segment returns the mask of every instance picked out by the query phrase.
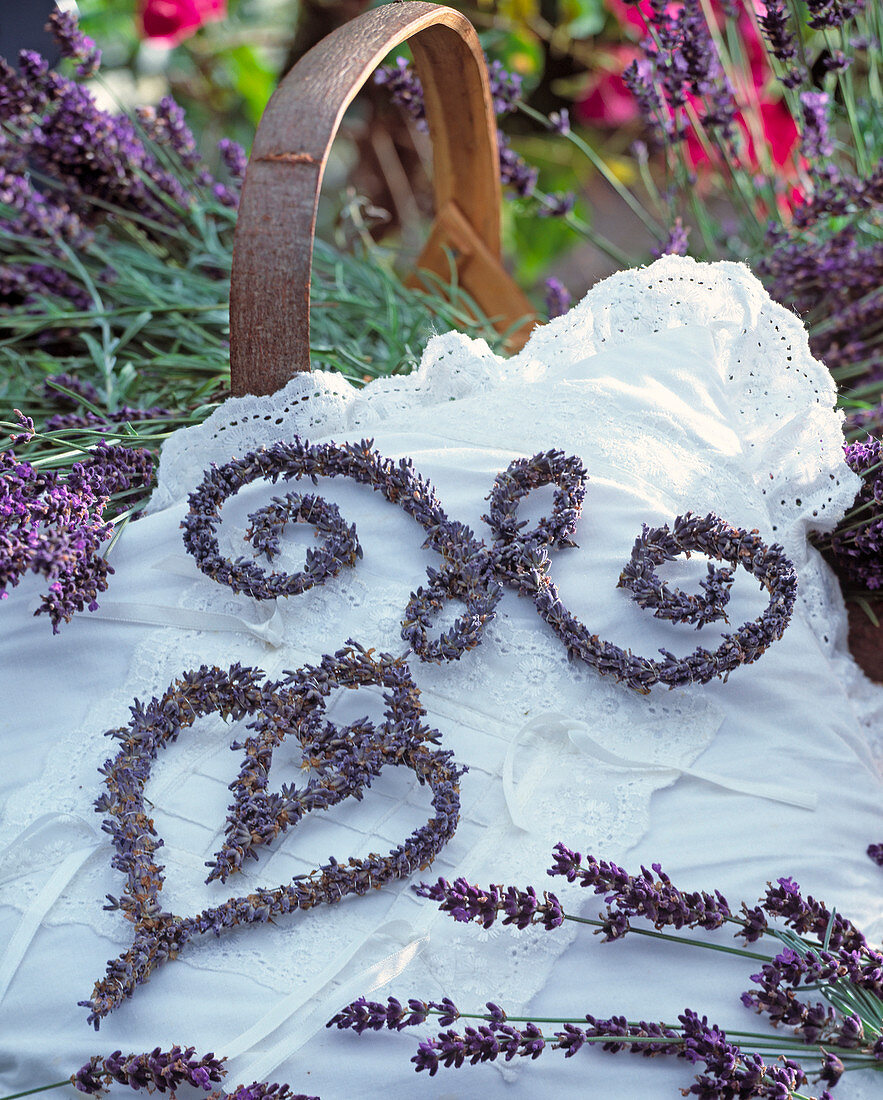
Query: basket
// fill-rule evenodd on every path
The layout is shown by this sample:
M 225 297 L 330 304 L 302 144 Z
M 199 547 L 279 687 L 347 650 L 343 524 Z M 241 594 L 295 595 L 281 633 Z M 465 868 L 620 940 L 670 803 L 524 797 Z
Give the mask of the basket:
M 281 388 L 295 372 L 310 370 L 309 335 L 310 277 L 315 222 L 322 179 L 332 143 L 348 105 L 391 49 L 408 40 L 423 87 L 433 156 L 434 223 L 415 267 L 448 280 L 453 258 L 458 282 L 502 333 L 510 329 L 509 351 L 519 350 L 535 322 L 534 308 L 501 265 L 501 192 L 495 120 L 485 59 L 475 30 L 465 17 L 449 8 L 423 2 L 405 2 L 373 9 L 334 31 L 303 56 L 275 90 L 257 130 L 241 198 L 235 235 L 231 282 L 230 325 L 231 382 L 233 394 L 269 394 Z

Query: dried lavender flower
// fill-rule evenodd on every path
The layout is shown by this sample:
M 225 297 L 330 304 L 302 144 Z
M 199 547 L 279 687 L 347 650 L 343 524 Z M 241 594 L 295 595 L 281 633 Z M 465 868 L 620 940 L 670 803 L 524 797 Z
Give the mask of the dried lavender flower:
M 662 661 L 638 657 L 592 635 L 563 605 L 547 571 L 538 573 L 534 597 L 538 612 L 566 644 L 569 655 L 613 676 L 642 694 L 659 682 L 671 688 L 689 683 L 706 683 L 714 677 L 726 678 L 734 668 L 757 660 L 771 643 L 781 637 L 790 619 L 796 597 L 797 579 L 793 566 L 778 545 L 767 546 L 756 533 L 733 527 L 711 513 L 703 518 L 687 513 L 676 518 L 671 528 L 648 529 L 636 541 L 631 560 L 619 580 L 622 587 L 638 582 L 648 554 L 655 563 L 695 551 L 746 568 L 770 594 L 770 603 L 758 619 L 742 625 L 735 634 L 726 634 L 714 653 L 700 647 L 683 659 L 661 649 Z M 708 592 L 717 591 L 718 606 L 728 574 L 713 571 L 706 583 Z M 637 600 L 647 606 L 650 596 L 642 589 Z M 708 607 L 707 600 L 695 599 L 696 608 Z M 681 600 L 671 618 L 682 613 Z
M 549 550 L 570 547 L 585 492 L 586 472 L 579 459 L 554 450 L 514 461 L 495 481 L 488 515 L 483 516 L 495 538 L 490 550 L 463 524 L 448 520 L 429 483 L 418 476 L 409 459 L 395 464 L 374 451 L 370 439 L 357 444 L 309 444 L 296 438 L 210 469 L 190 499 L 190 510 L 182 525 L 185 545 L 203 572 L 234 589 L 259 598 L 295 594 L 335 573 L 358 556 L 355 532 L 323 505 L 312 505 L 322 512 L 329 541 L 308 560 L 308 567 L 302 574 L 264 573 L 258 566 L 241 558 L 233 563 L 220 554 L 216 533 L 222 504 L 244 486 L 258 479 L 346 476 L 371 487 L 414 517 L 428 534 L 424 546 L 442 554 L 442 569 L 427 568 L 428 583 L 411 595 L 402 621 L 402 637 L 422 660 L 454 660 L 478 644 L 506 584 L 534 601 L 539 614 L 565 642 L 569 654 L 644 694 L 655 684 L 703 683 L 759 658 L 772 641 L 780 638 L 790 618 L 796 591 L 796 574 L 779 546 L 767 547 L 756 534 L 735 528 L 713 515 L 676 517 L 673 528 L 643 529 L 619 583 L 633 588 L 640 606 L 654 606 L 656 616 L 703 624 L 721 616 L 733 574 L 711 567 L 704 597 L 676 596 L 660 584 L 651 566 L 695 550 L 746 568 L 770 593 L 770 604 L 759 618 L 725 637 L 714 654 L 701 647 L 682 660 L 663 650 L 661 662 L 637 657 L 593 635 L 563 606 L 550 576 Z M 552 516 L 527 533 L 516 517 L 519 501 L 533 489 L 553 482 L 557 485 Z M 279 525 L 292 507 L 301 518 L 300 506 L 277 501 L 251 518 L 262 549 L 275 548 Z M 426 633 L 445 600 L 461 599 L 467 612 L 434 642 Z
M 427 568 L 428 584 L 413 593 L 403 615 L 402 636 L 422 660 L 454 660 L 479 643 L 484 626 L 492 617 L 503 588 L 492 575 L 490 559 L 467 526 L 449 521 L 430 483 L 417 474 L 408 458 L 396 463 L 373 450 L 371 439 L 357 444 L 309 444 L 297 438 L 289 443 L 280 443 L 207 471 L 202 483 L 190 496 L 190 511 L 183 522 L 185 546 L 201 570 L 216 581 L 260 599 L 295 594 L 337 572 L 342 564 L 352 564 L 360 554 L 354 528 L 347 528 L 328 507 L 323 521 L 330 535 L 324 547 L 308 555 L 307 567 L 302 574 L 268 573 L 240 558 L 235 563 L 221 556 L 216 533 L 222 504 L 244 486 L 258 479 L 344 477 L 366 484 L 413 517 L 428 532 L 424 545 L 442 554 L 442 570 Z M 444 601 L 458 599 L 466 604 L 466 613 L 436 640 L 429 640 L 427 630 Z M 280 514 L 278 504 L 266 518 Z

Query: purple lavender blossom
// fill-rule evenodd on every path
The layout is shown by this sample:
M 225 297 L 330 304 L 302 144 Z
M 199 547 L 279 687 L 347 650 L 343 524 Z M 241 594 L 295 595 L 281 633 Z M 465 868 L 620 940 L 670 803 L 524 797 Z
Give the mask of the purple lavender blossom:
M 112 430 L 113 426 L 129 423 L 169 418 L 174 415 L 171 410 L 158 406 L 143 409 L 124 405 L 115 411 L 98 415 L 89 410 L 74 412 L 57 413 L 47 418 L 45 425 L 47 431 L 77 428 Z
M 295 1094 L 287 1084 L 267 1083 L 256 1083 L 246 1086 L 239 1085 L 235 1090 L 220 1095 L 209 1097 L 208 1100 L 320 1100 L 319 1096 L 312 1096 L 300 1093 Z
M 538 217 L 547 217 L 562 218 L 573 211 L 576 204 L 576 195 L 572 192 L 559 192 L 546 195 L 541 198 L 537 210 Z
M 220 184 L 199 166 L 200 160 L 180 108 L 168 97 L 155 109 L 145 109 L 140 134 L 126 115 L 109 113 L 98 108 L 90 91 L 79 83 L 50 69 L 44 58 L 30 50 L 21 52 L 18 73 L 0 58 L 0 120 L 15 125 L 15 145 L 11 155 L 4 154 L 5 172 L 25 176 L 29 167 L 37 167 L 53 180 L 50 190 L 35 199 L 69 218 L 72 213 L 89 225 L 102 219 L 106 203 L 146 217 L 145 229 L 150 234 L 152 222 L 167 225 L 175 220 L 175 208 L 187 208 L 193 200 L 180 181 L 181 173 L 194 172 L 194 180 L 231 207 L 237 205 L 241 179 L 234 170 L 239 159 L 231 151 L 226 155 L 233 185 Z M 79 31 L 73 14 L 55 12 L 49 25 L 61 45 L 62 54 L 80 62 L 76 75 L 81 78 L 94 74 L 101 56 L 92 42 Z M 163 145 L 177 168 L 167 171 L 153 151 Z
M 500 61 L 495 60 L 488 65 L 488 73 L 491 95 L 494 111 L 497 117 L 501 117 L 516 110 L 518 101 L 521 97 L 522 91 L 522 78 L 519 74 L 508 72 Z
M 158 1047 L 149 1053 L 123 1055 L 119 1050 L 105 1057 L 94 1056 L 71 1077 L 71 1082 L 79 1091 L 96 1096 L 103 1096 L 114 1081 L 134 1089 L 146 1088 L 148 1092 L 170 1092 L 174 1097 L 175 1089 L 187 1084 L 210 1092 L 212 1085 L 220 1082 L 226 1074 L 223 1064 L 226 1059 L 216 1059 L 212 1052 L 198 1059 L 193 1057 L 196 1048 L 175 1046 L 164 1052 Z
M 784 0 L 764 0 L 764 14 L 758 16 L 759 25 L 773 55 L 788 71 L 782 79 L 784 84 L 789 87 L 794 87 L 804 79 L 804 72 L 794 64 L 798 55 L 796 37 L 789 25 L 789 14 Z
M 608 909 L 601 928 L 605 942 L 619 938 L 630 930 L 629 919 L 637 917 L 650 921 L 657 930 L 667 927 L 717 929 L 733 916 L 726 898 L 716 890 L 713 896 L 705 892 L 682 892 L 674 886 L 659 864 L 652 864 L 652 871 L 642 866 L 640 875 L 633 876 L 616 865 L 587 856 L 584 864 L 581 855 L 559 843 L 555 848 L 555 861 L 547 873 L 551 876 L 563 876 L 570 882 L 578 881 L 581 887 L 590 887 L 595 894 L 604 895 Z
M 568 135 L 571 131 L 571 124 L 569 112 L 567 108 L 563 108 L 559 111 L 552 111 L 549 115 L 549 121 L 553 132 L 560 135 Z
M 187 206 L 187 196 L 176 176 L 160 167 L 141 141 L 130 119 L 124 114 L 114 115 L 99 109 L 89 91 L 74 82 L 68 82 L 58 92 L 52 109 L 33 126 L 31 153 L 43 171 L 88 196 L 165 221 L 170 220 L 170 205 Z M 87 142 L 93 153 L 90 157 L 82 157 L 83 142 Z
M 553 319 L 566 313 L 570 307 L 572 300 L 572 296 L 565 286 L 556 277 L 548 277 L 544 282 L 546 311 L 549 319 Z
M 511 148 L 508 137 L 498 130 L 497 137 L 501 181 L 504 186 L 509 186 L 520 198 L 527 198 L 534 194 L 538 179 L 538 170 L 532 167 Z
M 670 228 L 668 236 L 664 244 L 658 250 L 654 250 L 654 254 L 657 258 L 664 255 L 673 255 L 684 256 L 688 254 L 689 242 L 689 228 L 685 228 L 680 217 L 677 217 Z
M 327 1025 L 356 1031 L 394 1029 L 425 1022 L 430 1015 L 440 1014 L 440 1026 L 447 1029 L 420 1042 L 412 1061 L 416 1071 L 434 1076 L 439 1069 L 519 1058 L 537 1059 L 547 1050 L 561 1050 L 568 1059 L 585 1046 L 594 1045 L 611 1054 L 626 1051 L 646 1057 L 675 1056 L 703 1069 L 690 1087 L 681 1090 L 684 1095 L 695 1095 L 710 1100 L 759 1097 L 784 1100 L 808 1080 L 798 1063 L 785 1058 L 770 1066 L 756 1054 L 744 1052 L 719 1028 L 689 1009 L 680 1015 L 676 1026 L 644 1021 L 630 1022 L 620 1015 L 604 1019 L 587 1014 L 581 1022 L 567 1022 L 557 1031 L 547 1036 L 535 1022 L 513 1023 L 498 1006 L 488 1002 L 486 1014 L 473 1014 L 474 1021 L 458 1032 L 449 1026 L 460 1015 L 457 1009 L 442 1015 L 431 1002 L 409 1001 L 416 1009 L 411 1020 L 398 1001 L 391 997 L 387 1006 L 361 998 L 338 1013 Z M 822 1078 L 834 1083 L 840 1061 L 832 1056 L 823 1061 Z
M 417 129 L 423 132 L 428 132 L 422 82 L 406 58 L 398 57 L 394 66 L 380 66 L 374 73 L 374 83 L 387 87 L 392 102 L 403 108 L 414 122 Z
M 101 52 L 92 40 L 79 30 L 75 14 L 70 11 L 65 12 L 57 10 L 50 15 L 46 29 L 51 31 L 59 46 L 63 56 L 78 61 L 77 74 L 83 77 L 89 77 L 95 74 L 100 66 Z
M 818 30 L 841 27 L 844 23 L 852 18 L 865 7 L 866 0 L 806 0 L 807 9 L 810 15 L 809 26 Z
M 38 470 L 26 462 L 19 462 L 11 449 L 0 454 L 0 600 L 8 597 L 7 587 L 16 586 L 28 570 L 46 577 L 50 581 L 36 614 L 49 613 L 54 633 L 78 611 L 97 609 L 97 595 L 107 589 L 107 576 L 114 571 L 99 552 L 101 544 L 109 537 L 113 529 L 104 516 L 110 497 L 121 490 L 149 483 L 152 467 L 148 452 L 98 445 L 83 462 L 75 463 L 63 478 L 59 472 Z
M 800 94 L 800 100 L 803 112 L 803 126 L 801 134 L 801 153 L 811 165 L 816 164 L 823 158 L 831 157 L 833 148 L 828 129 L 828 111 L 829 97 L 827 93 L 815 91 L 805 91 Z
M 80 399 L 94 405 L 100 401 L 100 396 L 96 388 L 88 381 L 65 372 L 47 376 L 42 386 L 43 396 L 69 408 L 76 408 L 80 406 Z
M 449 912 L 455 920 L 464 922 L 475 921 L 488 929 L 504 914 L 503 925 L 512 924 L 521 929 L 533 924 L 540 924 L 549 931 L 563 924 L 564 915 L 557 897 L 545 891 L 541 902 L 531 886 L 524 890 L 492 884 L 486 889 L 471 885 L 462 877 L 451 883 L 441 877 L 435 884 L 422 883 L 414 888 L 416 895 L 440 902 L 440 911 Z
M 185 121 L 183 109 L 169 96 L 164 96 L 156 107 L 142 107 L 137 110 L 137 117 L 149 139 L 158 145 L 168 147 L 186 169 L 195 170 L 201 163 L 194 136 Z
M 621 75 L 627 88 L 636 101 L 641 118 L 648 132 L 648 138 L 656 146 L 662 145 L 666 138 L 674 140 L 677 135 L 655 83 L 653 65 L 646 57 L 630 62 Z
M 366 1030 L 399 1030 L 424 1023 L 430 1015 L 438 1016 L 441 1026 L 448 1026 L 461 1015 L 451 1000 L 447 997 L 441 1002 L 425 1002 L 410 998 L 405 1008 L 395 997 L 388 997 L 386 1005 L 361 997 L 345 1007 L 326 1023 L 326 1028 L 350 1029 L 359 1034 Z
M 394 66 L 381 66 L 375 71 L 374 82 L 388 87 L 392 101 L 402 107 L 414 121 L 417 129 L 425 132 L 428 128 L 422 84 L 418 76 L 407 60 L 399 57 Z M 511 147 L 505 134 L 498 130 L 497 137 L 501 182 L 512 189 L 520 198 L 532 196 L 536 188 L 538 172 L 527 164 Z M 490 89 L 495 114 L 500 117 L 515 110 L 521 94 L 521 76 L 506 71 L 500 62 L 495 61 L 488 66 Z
M 838 570 L 848 581 L 873 591 L 883 588 L 883 453 L 881 440 L 869 437 L 865 440 L 846 444 L 844 450 L 846 461 L 851 469 L 862 477 L 863 483 L 852 508 L 830 538 L 829 546 Z

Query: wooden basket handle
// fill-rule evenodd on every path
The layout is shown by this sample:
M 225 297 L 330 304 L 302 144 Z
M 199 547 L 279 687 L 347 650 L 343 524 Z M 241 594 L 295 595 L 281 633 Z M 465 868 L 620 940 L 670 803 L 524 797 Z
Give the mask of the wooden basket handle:
M 529 316 L 512 341 L 514 348 L 522 345 L 533 323 L 534 309 L 500 263 L 501 195 L 495 121 L 485 60 L 476 33 L 467 19 L 452 9 L 425 2 L 397 2 L 369 11 L 334 31 L 301 58 L 276 89 L 258 127 L 242 190 L 232 258 L 230 314 L 231 385 L 234 395 L 275 393 L 298 371 L 310 370 L 309 337 L 310 279 L 314 231 L 322 178 L 329 151 L 347 106 L 390 50 L 409 39 L 423 90 L 432 146 L 436 219 L 417 266 L 448 279 L 447 245 L 456 259 L 458 280 L 501 331 Z

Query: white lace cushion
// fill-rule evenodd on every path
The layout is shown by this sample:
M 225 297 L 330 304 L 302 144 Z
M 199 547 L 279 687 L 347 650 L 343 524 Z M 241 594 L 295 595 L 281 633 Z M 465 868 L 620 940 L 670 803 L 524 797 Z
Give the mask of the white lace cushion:
M 662 647 L 683 655 L 699 644 L 712 649 L 722 630 L 670 626 L 638 608 L 615 583 L 642 525 L 669 523 L 678 513 L 710 511 L 784 545 L 798 569 L 803 610 L 764 656 L 723 683 L 641 697 L 567 658 L 563 646 L 527 601 L 508 591 L 481 646 L 450 666 L 411 664 L 431 726 L 466 765 L 460 829 L 428 874 L 547 887 L 544 871 L 556 840 L 620 863 L 664 852 L 669 873 L 687 875 L 689 887 L 761 891 L 766 878 L 792 873 L 845 911 L 870 912 L 877 872 L 863 854 L 875 832 L 880 783 L 869 768 L 866 737 L 882 693 L 866 687 L 847 696 L 861 681 L 845 652 L 843 602 L 818 556 L 806 545 L 806 528 L 833 523 L 853 499 L 857 479 L 843 465 L 832 384 L 810 353 L 798 321 L 772 303 L 744 267 L 668 258 L 603 282 L 566 316 L 539 330 L 519 356 L 500 360 L 483 344 L 451 333 L 432 340 L 415 375 L 376 382 L 358 392 L 336 375 L 301 375 L 273 397 L 231 399 L 204 424 L 166 442 L 150 516 L 128 530 L 115 555 L 117 597 L 174 606 L 191 628 L 140 629 L 117 620 L 70 624 L 70 644 L 92 628 L 134 654 L 129 673 L 52 703 L 36 727 L 34 754 L 45 771 L 3 778 L 7 805 L 0 836 L 15 877 L 0 887 L 0 939 L 41 896 L 47 872 L 96 830 L 97 767 L 109 753 L 101 731 L 126 721 L 129 702 L 162 691 L 179 672 L 202 663 L 259 665 L 272 675 L 333 653 L 348 638 L 401 653 L 400 622 L 408 597 L 437 558 L 420 548 L 424 533 L 400 510 L 353 482 L 323 478 L 318 488 L 358 530 L 365 556 L 355 568 L 277 607 L 265 644 L 258 629 L 268 611 L 199 575 L 183 555 L 178 526 L 202 469 L 296 433 L 311 440 L 372 438 L 382 455 L 411 458 L 436 487 L 448 514 L 489 538 L 482 516 L 494 477 L 515 458 L 554 448 L 580 456 L 590 476 L 575 549 L 552 552 L 552 574 L 566 605 L 600 636 L 651 657 Z M 492 997 L 514 1011 L 540 991 L 573 933 L 482 934 L 440 918 L 403 884 L 379 893 L 191 946 L 102 1024 L 108 1048 L 150 1049 L 164 1039 L 235 1053 L 234 1077 L 265 1071 L 331 1098 L 349 1096 L 361 1079 L 345 1036 L 307 1039 L 346 996 L 369 991 L 409 963 L 391 988 L 401 996 L 449 996 L 471 1008 Z M 306 819 L 251 863 L 241 882 L 203 886 L 204 863 L 217 849 L 239 756 L 227 747 L 241 732 L 204 718 L 158 761 L 149 787 L 168 871 L 163 903 L 179 914 L 259 884 L 273 885 L 328 858 L 386 851 L 426 818 L 428 799 L 409 773 L 385 772 L 364 799 Z M 56 1047 L 74 1066 L 82 1045 L 84 1011 L 73 1007 L 128 939 L 124 920 L 101 910 L 100 898 L 121 888 L 104 837 L 52 907 L 6 994 L 16 1009 L 12 1031 L 31 1073 L 39 1057 L 37 1021 L 52 1017 Z M 281 490 L 254 484 L 225 506 L 220 546 L 238 556 L 248 513 Z M 729 606 L 731 628 L 760 613 L 767 596 L 741 571 Z M 404 1096 L 416 1088 L 398 1039 L 395 1064 L 383 1059 L 373 1084 Z M 76 959 L 76 978 L 33 994 L 26 976 L 51 970 L 58 949 Z M 377 693 L 360 692 L 335 704 L 335 722 L 378 711 Z M 696 592 L 705 567 L 693 560 L 668 567 L 669 581 Z M 290 534 L 281 566 L 295 569 L 314 532 L 305 526 Z M 274 784 L 298 774 L 293 750 L 274 761 Z M 44 813 L 55 813 L 50 832 L 14 840 Z M 834 774 L 852 778 L 833 804 L 826 785 Z M 218 615 L 249 623 L 250 632 L 217 630 Z M 525 519 L 540 515 L 549 493 L 523 503 Z M 819 864 L 818 836 L 841 855 Z M 537 1095 L 526 1075 L 508 1096 Z M 702 851 L 691 829 L 678 829 L 701 819 Z M 773 829 L 783 844 L 758 844 Z

